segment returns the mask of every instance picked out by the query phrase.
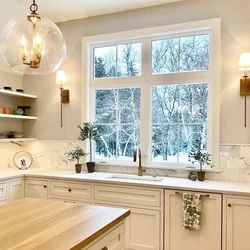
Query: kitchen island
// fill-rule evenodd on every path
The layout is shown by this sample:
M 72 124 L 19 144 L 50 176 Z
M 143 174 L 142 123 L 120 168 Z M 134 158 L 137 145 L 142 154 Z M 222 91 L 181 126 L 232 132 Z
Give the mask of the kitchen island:
M 84 205 L 80 205 L 44 200 L 25 198 L 0 207 L 0 250 L 13 249 L 14 250 L 47 249 L 55 250 L 84 249 L 94 250 L 113 249 L 118 250 L 123 248 L 124 244 L 124 220 L 130 215 L 130 211 L 126 209 L 112 208 Z

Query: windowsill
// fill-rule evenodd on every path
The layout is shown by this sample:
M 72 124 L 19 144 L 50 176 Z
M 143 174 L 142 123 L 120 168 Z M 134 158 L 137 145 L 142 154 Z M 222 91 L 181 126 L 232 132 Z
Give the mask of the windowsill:
M 160 165 L 154 164 L 142 164 L 143 168 L 150 169 L 168 170 L 181 171 L 199 171 L 199 166 L 188 166 L 184 167 L 180 166 Z M 100 162 L 96 161 L 96 166 L 104 167 L 104 166 L 108 167 L 127 168 L 125 167 L 134 168 L 138 168 L 138 163 L 122 162 Z M 221 171 L 220 169 L 216 168 L 211 168 L 205 167 L 202 169 L 206 172 L 215 173 L 220 173 Z

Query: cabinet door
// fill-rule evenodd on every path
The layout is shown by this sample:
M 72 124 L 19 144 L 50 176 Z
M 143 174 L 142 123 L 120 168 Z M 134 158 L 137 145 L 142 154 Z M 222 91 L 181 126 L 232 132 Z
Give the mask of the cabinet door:
M 36 180 L 26 180 L 25 183 L 25 197 L 32 198 L 43 199 L 47 200 L 48 198 L 48 181 Z
M 146 209 L 126 208 L 131 210 L 131 215 L 127 218 L 126 223 L 126 240 L 125 249 L 142 250 L 158 250 L 163 249 L 163 245 L 161 242 L 161 220 L 160 211 L 148 210 Z
M 20 199 L 24 198 L 24 180 L 22 179 L 17 179 L 19 180 L 14 180 L 9 182 L 9 200 L 10 202 Z
M 183 202 L 182 197 L 174 191 L 170 190 L 165 190 L 165 250 L 191 250 L 195 249 L 210 250 L 221 250 L 221 194 L 207 194 L 210 196 L 207 198 L 202 198 L 201 209 L 201 229 L 191 231 L 183 229 L 183 210 L 182 212 Z M 186 192 L 183 191 L 179 193 Z
M 250 210 L 250 197 L 245 197 L 241 198 L 231 197 L 225 196 L 224 203 L 224 237 L 225 235 L 224 242 L 224 250 L 249 250 L 250 248 Z

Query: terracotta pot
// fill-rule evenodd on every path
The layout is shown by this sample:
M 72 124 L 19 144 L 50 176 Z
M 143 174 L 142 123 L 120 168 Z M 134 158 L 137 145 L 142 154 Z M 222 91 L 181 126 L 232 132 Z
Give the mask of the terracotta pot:
M 203 171 L 199 171 L 197 172 L 198 178 L 199 181 L 204 181 L 205 179 L 205 172 Z
M 75 164 L 76 173 L 81 173 L 82 169 L 82 164 Z
M 87 163 L 87 167 L 88 173 L 94 173 L 95 169 L 95 162 L 87 162 L 86 165 Z

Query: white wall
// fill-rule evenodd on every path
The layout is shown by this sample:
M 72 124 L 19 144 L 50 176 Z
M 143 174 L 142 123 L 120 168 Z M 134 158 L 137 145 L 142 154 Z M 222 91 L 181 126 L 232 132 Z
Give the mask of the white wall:
M 250 112 L 248 116 L 249 127 L 245 129 L 243 126 L 243 98 L 239 96 L 239 81 L 241 74 L 238 70 L 238 62 L 240 53 L 246 50 L 250 50 L 250 20 L 249 18 L 250 0 L 186 0 L 186 1 L 154 7 L 79 20 L 61 23 L 58 24 L 64 35 L 66 40 L 68 50 L 66 60 L 62 68 L 67 72 L 69 84 L 65 86 L 71 90 L 71 104 L 65 105 L 64 116 L 64 127 L 60 129 L 60 119 L 59 92 L 58 87 L 55 83 L 55 75 L 43 77 L 31 76 L 24 76 L 24 86 L 26 90 L 39 96 L 35 106 L 34 107 L 40 120 L 26 127 L 26 132 L 29 136 L 41 139 L 77 139 L 78 135 L 78 130 L 75 126 L 81 122 L 80 116 L 81 100 L 80 92 L 81 86 L 81 37 L 116 32 L 171 24 L 222 17 L 222 76 L 221 93 L 217 93 L 221 95 L 221 143 L 228 143 L 233 144 L 250 142 L 249 134 L 250 120 Z M 248 102 L 248 110 L 250 106 Z

